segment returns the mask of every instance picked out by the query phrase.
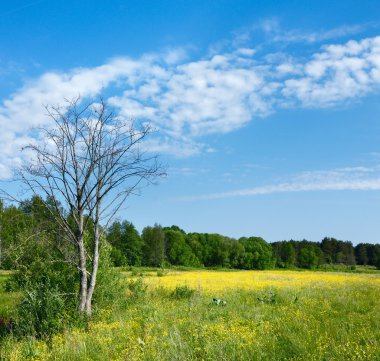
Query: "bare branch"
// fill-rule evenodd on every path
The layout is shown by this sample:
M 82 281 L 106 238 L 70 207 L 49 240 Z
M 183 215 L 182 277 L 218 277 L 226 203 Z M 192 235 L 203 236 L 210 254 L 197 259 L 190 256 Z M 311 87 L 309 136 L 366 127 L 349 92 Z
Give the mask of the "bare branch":
M 99 244 L 101 240 L 102 224 L 106 227 L 130 195 L 138 193 L 141 186 L 153 183 L 154 179 L 164 174 L 162 167 L 155 156 L 149 156 L 140 150 L 140 144 L 153 132 L 149 125 L 138 127 L 132 122 L 121 121 L 103 99 L 83 104 L 81 99 L 78 97 L 72 100 L 66 100 L 66 106 L 46 106 L 47 116 L 52 119 L 53 127 L 38 129 L 44 142 L 30 145 L 25 149 L 35 156 L 28 166 L 21 169 L 19 173 L 20 178 L 30 191 L 37 195 L 42 195 L 51 200 L 49 210 L 63 232 L 62 239 L 76 246 L 75 262 L 80 274 L 80 303 L 79 310 L 91 314 L 91 301 L 96 281 L 99 257 Z M 85 232 L 91 226 L 93 229 L 92 250 L 87 249 L 84 239 Z M 91 272 L 88 271 L 88 261 L 91 262 Z

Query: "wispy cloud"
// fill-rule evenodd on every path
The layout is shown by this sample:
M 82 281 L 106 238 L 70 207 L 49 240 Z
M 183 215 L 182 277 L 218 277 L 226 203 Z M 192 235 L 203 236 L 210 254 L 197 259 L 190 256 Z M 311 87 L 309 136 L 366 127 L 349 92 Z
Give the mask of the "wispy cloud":
M 182 167 L 179 168 L 175 167 L 174 167 L 172 167 L 168 169 L 168 174 L 172 176 L 176 176 L 177 175 L 183 177 L 181 176 L 186 176 L 193 177 L 203 175 L 210 172 L 210 170 L 205 168 Z
M 160 130 L 160 137 L 152 140 L 145 146 L 151 150 L 174 154 L 184 157 L 214 150 L 201 140 L 205 135 L 227 133 L 243 127 L 257 117 L 264 117 L 282 107 L 327 107 L 357 99 L 380 90 L 380 36 L 358 40 L 353 40 L 340 44 L 326 44 L 307 59 L 293 55 L 273 56 L 273 48 L 268 54 L 262 49 L 258 52 L 251 46 L 237 42 L 234 47 L 220 48 L 218 52 L 196 59 L 185 49 L 164 50 L 161 54 L 148 54 L 136 59 L 125 57 L 114 58 L 99 66 L 90 68 L 78 68 L 63 72 L 48 72 L 28 83 L 4 100 L 0 108 L 0 142 L 2 149 L 0 156 L 1 178 L 9 176 L 11 166 L 21 162 L 19 148 L 32 140 L 29 128 L 39 126 L 48 126 L 49 122 L 42 105 L 62 103 L 63 98 L 72 98 L 79 94 L 83 97 L 95 96 L 104 91 L 109 95 L 108 102 L 117 108 L 122 117 L 149 120 Z M 267 24 L 268 30 L 275 25 Z
M 210 200 L 241 197 L 264 195 L 279 193 L 305 192 L 316 191 L 333 191 L 356 190 L 369 191 L 380 190 L 380 166 L 372 167 L 349 167 L 326 171 L 316 171 L 304 172 L 295 176 L 287 182 L 262 186 L 240 189 L 224 192 L 185 196 L 176 198 L 175 201 L 187 201 Z M 368 173 L 373 173 L 372 177 L 368 177 Z
M 284 45 L 295 43 L 308 43 L 310 44 L 323 42 L 360 34 L 370 29 L 376 29 L 380 27 L 380 22 L 370 22 L 362 24 L 358 24 L 344 25 L 332 28 L 322 28 L 317 31 L 308 31 L 297 29 L 285 29 L 277 18 L 267 18 L 247 29 L 245 29 L 239 33 L 238 39 L 242 41 L 246 41 L 252 37 L 260 29 L 266 36 L 266 40 L 273 43 L 277 43 L 281 42 Z
M 36 0 L 38 1 L 33 1 L 28 3 L 21 6 L 15 7 L 8 10 L 6 10 L 0 13 L 0 17 L 2 17 L 10 15 L 18 12 L 28 8 L 32 6 L 37 5 L 41 3 L 48 1 L 46 0 Z

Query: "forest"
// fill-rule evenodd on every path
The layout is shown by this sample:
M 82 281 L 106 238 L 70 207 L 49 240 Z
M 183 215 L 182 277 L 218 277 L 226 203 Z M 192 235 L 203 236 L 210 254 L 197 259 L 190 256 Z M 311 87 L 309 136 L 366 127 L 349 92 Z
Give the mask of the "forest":
M 175 266 L 244 269 L 298 268 L 313 269 L 326 265 L 342 264 L 354 269 L 356 265 L 366 265 L 380 268 L 380 244 L 359 243 L 355 246 L 350 242 L 327 237 L 318 242 L 303 240 L 286 240 L 269 243 L 259 236 L 243 237 L 236 239 L 217 234 L 186 232 L 177 226 L 164 227 L 160 225 L 146 226 L 140 234 L 132 223 L 127 221 L 115 221 L 105 232 L 110 259 L 114 266 L 140 266 L 163 267 Z M 38 258 L 42 259 L 61 257 L 65 247 L 60 247 L 59 236 L 60 232 L 49 211 L 44 205 L 50 202 L 35 196 L 16 205 L 0 202 L 0 268 L 10 270 L 33 264 Z M 91 232 L 91 226 L 86 232 Z

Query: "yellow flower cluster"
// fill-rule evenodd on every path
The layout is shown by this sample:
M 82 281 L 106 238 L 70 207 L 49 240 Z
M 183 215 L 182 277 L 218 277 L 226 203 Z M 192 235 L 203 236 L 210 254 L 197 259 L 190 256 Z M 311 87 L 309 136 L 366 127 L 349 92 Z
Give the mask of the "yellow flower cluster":
M 48 344 L 35 340 L 18 341 L 7 346 L 6 360 L 32 360 L 36 361 L 59 360 L 133 360 L 331 360 L 380 361 L 380 274 L 335 273 L 304 271 L 234 271 L 228 272 L 199 270 L 186 272 L 171 271 L 161 278 L 153 273 L 145 276 L 142 281 L 149 286 L 147 293 L 130 299 L 126 308 L 116 311 L 110 308 L 102 311 L 98 321 L 90 323 L 88 330 L 73 330 L 53 337 Z M 178 286 L 187 286 L 195 291 L 182 298 L 174 297 L 173 290 Z M 226 302 L 212 302 L 216 297 Z
M 229 272 L 211 271 L 201 270 L 203 271 L 179 272 L 170 272 L 167 276 L 158 278 L 150 275 L 143 280 L 153 287 L 163 287 L 173 289 L 178 286 L 186 285 L 194 289 L 210 293 L 223 293 L 232 290 L 247 290 L 269 288 L 293 288 L 300 289 L 321 287 L 319 288 L 334 288 L 340 285 L 372 285 L 374 284 L 380 286 L 380 277 L 376 274 L 364 274 L 319 272 L 305 271 L 241 271 Z

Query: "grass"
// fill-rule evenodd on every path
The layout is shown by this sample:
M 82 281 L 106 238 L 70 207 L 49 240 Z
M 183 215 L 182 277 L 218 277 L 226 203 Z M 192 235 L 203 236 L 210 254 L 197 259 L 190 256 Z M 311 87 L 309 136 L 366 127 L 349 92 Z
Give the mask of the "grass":
M 0 319 L 7 319 L 11 317 L 14 309 L 14 307 L 17 302 L 19 298 L 19 294 L 17 293 L 8 293 L 4 291 L 4 285 L 7 279 L 11 274 L 11 272 L 9 271 L 0 271 Z
M 132 278 L 128 272 L 128 282 L 135 282 L 125 296 L 126 304 L 122 309 L 107 309 L 90 324 L 88 331 L 72 330 L 55 336 L 47 343 L 32 339 L 16 340 L 11 337 L 5 338 L 0 346 L 0 360 L 315 360 L 380 360 L 380 301 L 380 274 L 297 271 L 244 271 L 230 272 L 197 270 L 187 271 L 173 270 L 158 278 L 156 270 L 144 270 L 143 283 L 149 287 L 137 287 L 136 282 L 141 282 L 137 271 Z

